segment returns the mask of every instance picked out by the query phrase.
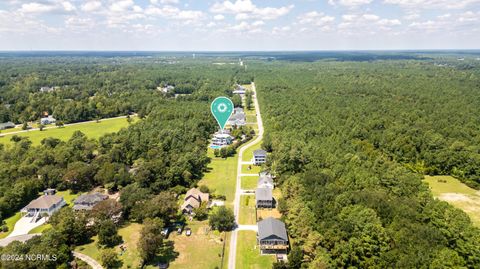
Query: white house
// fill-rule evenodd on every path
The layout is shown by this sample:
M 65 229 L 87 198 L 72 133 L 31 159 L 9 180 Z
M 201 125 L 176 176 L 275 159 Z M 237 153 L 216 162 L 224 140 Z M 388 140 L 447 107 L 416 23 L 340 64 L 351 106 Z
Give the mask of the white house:
M 40 119 L 40 123 L 43 125 L 45 125 L 52 124 L 56 122 L 56 120 L 53 116 L 49 115 L 48 117 L 44 117 Z
M 232 144 L 233 140 L 233 137 L 230 135 L 226 133 L 215 133 L 213 139 L 212 137 L 212 141 L 211 145 L 215 146 L 219 146 L 221 147 L 226 146 Z
M 264 150 L 260 149 L 256 150 L 255 150 L 253 154 L 253 161 L 254 165 L 260 165 L 266 162 L 267 154 L 268 153 Z
M 274 187 L 274 183 L 273 178 L 271 174 L 267 172 L 261 172 L 259 178 L 257 185 L 258 188 L 266 188 L 273 189 Z
M 37 218 L 35 217 L 40 216 L 45 213 L 50 216 L 57 211 L 62 207 L 66 205 L 66 201 L 62 197 L 55 194 L 48 194 L 52 192 L 45 192 L 45 194 L 32 201 L 20 211 L 27 214 L 27 216 Z

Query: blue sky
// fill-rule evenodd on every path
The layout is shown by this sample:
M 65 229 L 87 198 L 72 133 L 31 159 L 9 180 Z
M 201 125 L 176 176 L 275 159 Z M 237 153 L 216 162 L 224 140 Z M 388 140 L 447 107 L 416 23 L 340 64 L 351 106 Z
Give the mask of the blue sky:
M 480 49 L 480 0 L 299 0 L 295 1 L 277 0 L 231 0 L 227 1 L 179 0 L 0 0 L 0 50 L 191 50 L 214 51 L 245 50 L 357 50 L 394 49 Z

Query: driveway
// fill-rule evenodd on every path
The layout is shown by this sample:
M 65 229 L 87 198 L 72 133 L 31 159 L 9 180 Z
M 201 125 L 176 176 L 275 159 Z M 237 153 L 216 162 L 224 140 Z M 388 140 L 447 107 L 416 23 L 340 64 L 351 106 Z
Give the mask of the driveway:
M 31 223 L 32 219 L 31 217 L 22 216 L 16 223 L 13 230 L 7 237 L 12 237 L 21 235 L 25 235 L 29 233 L 29 231 L 43 224 L 44 224 L 46 219 L 43 217 L 39 220 L 36 222 Z
M 103 269 L 103 268 L 97 261 L 90 257 L 84 254 L 77 252 L 72 251 L 73 256 L 85 262 L 89 265 L 94 269 Z

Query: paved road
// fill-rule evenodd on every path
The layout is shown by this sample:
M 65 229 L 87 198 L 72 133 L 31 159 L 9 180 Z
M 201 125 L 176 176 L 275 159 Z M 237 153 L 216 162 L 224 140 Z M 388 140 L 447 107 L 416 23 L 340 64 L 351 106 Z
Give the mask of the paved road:
M 103 269 L 103 268 L 97 261 L 90 257 L 84 254 L 78 252 L 72 251 L 73 256 L 85 262 L 89 265 L 94 269 Z
M 252 82 L 253 99 L 255 107 L 257 119 L 258 129 L 258 136 L 252 141 L 251 141 L 240 148 L 238 158 L 237 170 L 236 189 L 234 201 L 234 211 L 236 222 L 237 224 L 239 220 L 240 198 L 242 193 L 241 186 L 241 181 L 242 173 L 241 175 L 242 161 L 244 151 L 256 143 L 262 140 L 264 131 L 263 124 L 261 117 L 259 104 L 257 98 L 256 88 L 254 83 Z M 231 269 L 235 269 L 236 261 L 237 243 L 238 231 L 240 227 L 245 227 L 245 225 L 239 225 L 239 228 L 235 229 L 232 233 L 230 243 L 229 253 L 228 268 Z
M 23 130 L 12 132 L 4 133 L 0 134 L 0 136 L 6 136 L 11 135 L 28 132 L 34 131 L 38 131 L 40 129 L 38 128 L 31 128 L 33 129 Z M 64 125 L 64 127 L 77 125 L 89 123 L 96 122 L 96 120 L 91 120 L 93 121 L 87 121 L 75 123 L 67 124 Z M 121 118 L 125 118 L 128 116 L 120 116 L 118 117 L 114 117 L 110 118 L 100 119 L 100 121 L 106 121 Z M 44 128 L 44 130 L 56 128 L 59 128 L 56 126 L 48 126 Z M 18 127 L 18 126 L 19 125 L 15 126 Z

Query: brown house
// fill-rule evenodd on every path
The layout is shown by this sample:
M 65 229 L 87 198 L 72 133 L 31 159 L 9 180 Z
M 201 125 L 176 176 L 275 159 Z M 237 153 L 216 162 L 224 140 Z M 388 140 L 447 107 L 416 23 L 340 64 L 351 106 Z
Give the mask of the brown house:
M 194 208 L 199 208 L 202 203 L 208 203 L 209 201 L 209 195 L 208 193 L 204 193 L 199 190 L 196 188 L 192 188 L 187 192 L 185 198 L 184 197 L 184 202 L 181 207 L 181 208 L 184 213 L 192 213 Z

